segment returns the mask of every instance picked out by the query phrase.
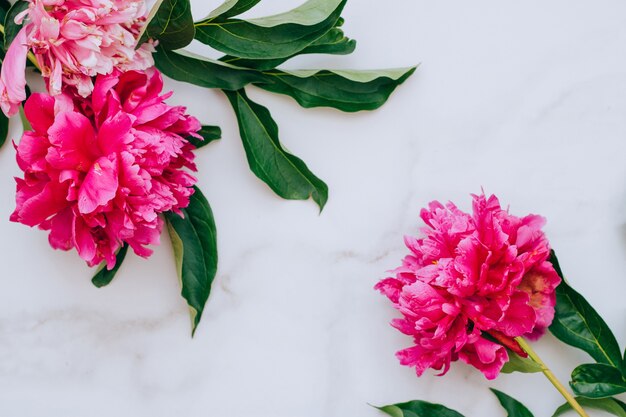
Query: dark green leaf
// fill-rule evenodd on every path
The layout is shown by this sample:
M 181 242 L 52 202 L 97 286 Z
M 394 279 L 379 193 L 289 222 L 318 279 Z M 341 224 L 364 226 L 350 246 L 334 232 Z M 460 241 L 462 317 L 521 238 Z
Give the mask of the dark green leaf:
M 250 9 L 260 2 L 260 0 L 227 0 L 220 6 L 211 12 L 209 15 L 204 21 L 215 21 L 217 20 L 222 21 L 228 18 L 239 15 Z
M 2 147 L 6 141 L 8 137 L 9 129 L 9 118 L 6 117 L 3 112 L 0 112 L 0 147 Z
M 462 417 L 464 416 L 456 411 L 439 404 L 430 403 L 425 401 L 416 400 L 408 402 L 391 405 L 380 407 L 375 407 L 383 412 L 393 417 Z
M 221 131 L 220 127 L 216 126 L 202 126 L 201 130 L 198 133 L 203 137 L 203 141 L 191 136 L 187 138 L 189 142 L 191 142 L 196 148 L 200 148 L 205 146 L 213 141 L 217 140 L 221 138 Z
M 92 279 L 92 284 L 99 288 L 109 285 L 112 281 L 117 273 L 123 262 L 126 256 L 128 249 L 128 244 L 124 244 L 118 252 L 116 256 L 116 263 L 113 269 L 110 270 L 106 269 L 106 263 L 103 263 L 98 271 Z
M 605 411 L 619 417 L 626 417 L 626 410 L 625 405 L 618 400 L 613 398 L 592 399 L 581 397 L 576 397 L 576 401 L 582 406 L 586 408 L 591 408 Z M 558 408 L 552 416 L 553 417 L 558 417 L 572 409 L 571 405 L 567 402 Z
M 6 17 L 7 14 L 11 6 L 11 4 L 7 2 L 6 3 L 8 4 L 8 8 L 5 8 L 5 0 L 0 0 L 0 22 L 3 26 L 4 25 Z M 1 49 L 3 53 L 4 51 L 4 34 L 0 32 L 0 38 L 2 41 L 2 45 L 3 47 Z
M 376 109 L 383 105 L 397 86 L 401 84 L 415 71 L 415 67 L 402 69 L 361 71 L 325 70 L 269 71 L 265 72 L 266 78 L 264 82 L 255 82 L 255 85 L 272 92 L 288 95 L 292 97 L 302 106 L 307 108 L 320 106 L 331 107 L 347 112 Z
M 375 109 L 384 104 L 395 88 L 403 82 L 414 72 L 415 68 L 388 70 L 354 71 L 328 70 L 271 71 L 261 72 L 198 56 L 185 51 L 168 51 L 158 46 L 154 57 L 157 68 L 170 78 L 208 88 L 218 88 L 231 91 L 238 90 L 251 83 L 269 91 L 288 95 L 294 98 L 304 107 L 326 106 L 349 112 Z
M 515 399 L 502 392 L 492 388 L 490 389 L 496 396 L 503 407 L 507 412 L 509 417 L 533 417 L 533 414 L 521 403 Z
M 334 27 L 339 18 L 345 4 L 347 0 L 308 0 L 306 3 L 288 12 L 268 17 L 247 20 L 233 19 L 207 19 L 196 24 L 196 39 L 220 51 L 233 56 L 250 59 L 273 59 L 290 57 L 304 49 Z
M 182 288 L 182 295 L 189 306 L 192 324 L 192 337 L 198 325 L 211 290 L 211 286 L 216 274 L 218 261 L 217 252 L 216 227 L 211 209 L 206 199 L 198 188 L 194 186 L 195 192 L 191 197 L 189 206 L 182 210 L 184 218 L 172 212 L 165 213 L 167 224 L 175 255 L 178 275 L 180 279 Z
M 144 31 L 140 35 L 139 45 L 148 39 L 158 40 L 161 48 L 172 50 L 181 48 L 187 45 L 194 39 L 195 29 L 189 0 L 158 0 L 154 6 L 148 18 L 149 23 L 144 27 Z
M 1 9 L 6 12 L 11 9 L 11 3 L 7 0 L 0 0 L 0 9 Z
M 19 0 L 15 2 L 6 15 L 4 22 L 4 46 L 6 50 L 21 29 L 23 25 L 19 25 L 14 22 L 15 17 L 29 7 L 29 1 Z
M 172 79 L 189 83 L 208 88 L 216 88 L 228 90 L 237 90 L 254 81 L 262 81 L 264 76 L 260 72 L 248 69 L 239 68 L 219 61 L 206 58 L 184 51 L 173 52 L 166 50 L 158 46 L 154 55 L 155 65 L 159 70 Z
M 615 337 L 605 322 L 601 317 L 586 300 L 583 296 L 570 287 L 564 278 L 554 251 L 552 251 L 550 260 L 563 280 L 556 290 L 557 300 L 555 310 L 555 316 L 552 324 L 549 329 L 558 339 L 567 344 L 583 350 L 592 356 L 597 362 L 607 364 L 617 368 L 622 368 L 622 355 Z
M 267 109 L 249 99 L 244 90 L 234 92 L 225 91 L 237 116 L 241 136 L 251 170 L 277 194 L 283 198 L 297 200 L 304 200 L 312 198 L 322 210 L 328 198 L 328 190 L 327 185 L 313 174 L 308 168 L 303 161 L 287 152 L 280 144 L 278 134 L 278 128 Z
M 511 350 L 507 349 L 509 360 L 503 367 L 501 370 L 502 373 L 509 374 L 514 372 L 527 373 L 533 373 L 542 372 L 542 367 L 530 358 L 531 357 L 523 358 L 521 357 Z
M 590 398 L 600 398 L 607 397 L 626 392 L 626 381 L 619 369 L 605 364 L 585 364 L 577 367 L 572 373 L 572 380 L 570 384 L 575 393 L 578 395 Z
M 257 60 L 239 58 L 228 55 L 220 59 L 220 61 L 241 67 L 257 69 L 263 71 L 273 69 L 289 59 L 297 55 L 308 54 L 329 54 L 344 55 L 352 53 L 356 46 L 356 41 L 350 39 L 344 36 L 343 31 L 339 28 L 333 28 L 322 37 L 296 54 L 286 58 L 270 59 L 255 59 Z

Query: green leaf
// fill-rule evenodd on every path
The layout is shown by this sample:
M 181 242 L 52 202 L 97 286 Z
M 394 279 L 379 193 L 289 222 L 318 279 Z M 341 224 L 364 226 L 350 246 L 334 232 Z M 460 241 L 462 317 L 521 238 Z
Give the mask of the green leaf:
M 376 407 L 381 411 L 393 417 L 463 417 L 463 415 L 454 410 L 448 408 L 442 405 L 419 400 L 380 407 Z
M 554 251 L 552 251 L 550 261 L 554 266 L 562 281 L 556 290 L 556 299 L 555 316 L 552 324 L 549 329 L 558 339 L 567 344 L 583 350 L 592 356 L 597 362 L 607 364 L 617 368 L 622 368 L 622 355 L 615 337 L 606 323 L 586 300 L 583 296 L 570 287 L 564 278 Z
M 0 23 L 4 25 L 6 17 L 7 14 L 11 7 L 11 5 L 8 1 L 4 0 L 0 0 Z M 2 43 L 1 43 L 3 47 L 1 49 L 0 47 L 2 58 L 4 59 L 4 34 L 0 32 L 0 39 Z
M 507 412 L 509 417 L 533 417 L 533 414 L 521 403 L 515 399 L 502 392 L 492 388 L 489 389 L 495 394 L 498 399 L 500 403 Z
M 227 55 L 227 56 L 220 58 L 220 61 L 241 67 L 257 69 L 263 71 L 270 70 L 275 68 L 284 62 L 298 55 L 307 54 L 325 54 L 346 55 L 352 53 L 355 49 L 356 45 L 356 41 L 346 37 L 340 28 L 333 28 L 323 36 L 296 54 L 286 58 L 270 59 L 245 59 Z
M 415 71 L 415 67 L 407 68 L 383 70 L 350 71 L 346 70 L 299 70 L 291 71 L 283 70 L 269 71 L 264 73 L 267 77 L 265 82 L 254 82 L 257 86 L 272 92 L 291 96 L 302 106 L 306 108 L 323 106 L 332 107 L 347 112 L 352 112 L 377 109 L 385 103 L 395 88 L 404 82 Z
M 118 252 L 116 256 L 116 263 L 113 269 L 110 270 L 106 269 L 106 262 L 103 262 L 99 269 L 92 279 L 93 285 L 99 288 L 109 285 L 115 277 L 125 258 L 128 250 L 128 244 L 124 244 Z
M 272 118 L 268 109 L 254 102 L 248 98 L 244 90 L 234 92 L 224 91 L 237 116 L 241 136 L 251 170 L 277 194 L 283 198 L 295 200 L 304 200 L 312 198 L 322 210 L 328 198 L 328 186 L 313 174 L 302 160 L 287 152 L 280 144 L 278 134 L 278 127 Z
M 527 373 L 533 373 L 542 372 L 542 367 L 534 361 L 529 357 L 525 358 L 520 357 L 519 355 L 509 349 L 507 349 L 509 360 L 503 367 L 501 370 L 502 373 L 509 374 L 514 372 Z
M 2 147 L 6 141 L 8 137 L 9 129 L 9 118 L 6 117 L 3 112 L 0 112 L 0 147 Z
M 29 1 L 19 0 L 15 2 L 6 15 L 4 22 L 4 46 L 5 50 L 7 49 L 18 33 L 21 29 L 23 25 L 19 25 L 14 22 L 15 17 L 25 10 L 29 7 Z
M 572 380 L 570 384 L 574 392 L 578 395 L 590 398 L 600 398 L 607 397 L 626 392 L 626 381 L 620 370 L 609 365 L 603 364 L 586 364 L 576 367 L 572 373 Z
M 582 406 L 586 408 L 591 408 L 605 411 L 619 417 L 626 417 L 626 406 L 618 400 L 613 398 L 592 399 L 581 397 L 576 397 L 576 401 Z M 552 416 L 553 417 L 558 417 L 572 409 L 571 405 L 566 402 L 558 408 Z
M 211 12 L 205 21 L 212 21 L 217 19 L 222 20 L 241 14 L 250 9 L 260 2 L 260 0 L 227 0 L 220 6 Z
M 211 209 L 208 202 L 198 187 L 194 187 L 195 193 L 191 196 L 189 206 L 182 210 L 184 218 L 172 212 L 165 213 L 169 235 L 171 239 L 182 289 L 181 293 L 189 306 L 192 324 L 192 336 L 194 335 L 210 293 L 212 283 L 216 275 L 218 258 L 217 253 L 216 227 Z
M 236 67 L 232 65 L 193 54 L 183 50 L 175 52 L 166 50 L 158 46 L 154 55 L 156 67 L 163 73 L 174 80 L 186 82 L 208 88 L 215 88 L 227 90 L 239 90 L 251 82 L 263 80 L 263 74 L 257 71 Z
M 203 141 L 191 136 L 186 139 L 196 147 L 196 148 L 200 148 L 205 146 L 210 143 L 221 138 L 221 131 L 220 127 L 216 126 L 207 126 L 203 125 L 198 133 L 203 137 Z
M 304 49 L 334 27 L 339 18 L 345 4 L 347 0 L 309 0 L 300 6 L 288 12 L 268 17 L 245 20 L 235 19 L 207 19 L 196 24 L 196 36 L 197 40 L 229 55 L 250 59 L 273 59 L 290 57 Z
M 20 119 L 22 124 L 23 130 L 24 132 L 28 131 L 32 131 L 33 129 L 30 123 L 25 114 L 23 105 L 21 105 L 19 111 Z M 27 87 L 27 92 L 28 90 L 28 85 Z
M 144 26 L 144 31 L 140 34 L 138 45 L 149 39 L 158 40 L 161 48 L 172 50 L 181 48 L 187 45 L 194 39 L 195 33 L 195 28 L 191 11 L 191 6 L 189 0 L 158 0 L 152 9 L 148 18 L 148 24 Z
M 157 46 L 157 51 L 154 55 L 156 67 L 170 78 L 208 88 L 218 88 L 231 91 L 240 90 L 250 83 L 272 92 L 289 95 L 304 107 L 314 107 L 323 106 L 336 108 L 343 111 L 350 112 L 365 110 L 373 110 L 383 105 L 397 86 L 401 84 L 415 71 L 415 67 L 401 69 L 358 71 L 330 70 L 308 70 L 286 71 L 277 70 L 263 72 L 239 67 L 223 62 L 203 57 L 184 51 L 172 52 Z

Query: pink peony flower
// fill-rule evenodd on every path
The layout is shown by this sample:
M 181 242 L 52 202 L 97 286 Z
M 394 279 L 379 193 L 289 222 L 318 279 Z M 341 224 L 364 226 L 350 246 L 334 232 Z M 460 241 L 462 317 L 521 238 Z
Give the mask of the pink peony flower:
M 403 365 L 414 366 L 419 376 L 429 367 L 447 373 L 451 362 L 459 359 L 478 368 L 489 379 L 494 379 L 508 360 L 508 354 L 504 346 L 523 354 L 514 338 L 520 336 L 536 338 L 542 335 L 554 318 L 555 289 L 561 281 L 549 261 L 549 244 L 541 228 L 546 221 L 541 217 L 534 215 L 519 218 L 502 209 L 497 197 L 473 196 L 473 214 L 464 213 L 451 203 L 446 206 L 434 201 L 420 213 L 427 226 L 423 230 L 424 238 L 405 237 L 405 243 L 411 252 L 392 276 L 381 281 L 375 287 L 390 299 L 404 317 L 391 322 L 393 326 L 414 338 L 415 346 L 401 351 L 397 355 Z
M 116 264 L 115 253 L 126 241 L 139 256 L 147 257 L 153 252 L 145 245 L 158 244 L 162 225 L 160 213 L 172 210 L 176 212 L 187 206 L 196 180 L 185 169 L 195 170 L 193 147 L 185 138 L 196 133 L 201 127 L 197 119 L 185 114 L 185 107 L 171 107 L 164 102 L 172 93 L 161 95 L 163 84 L 161 74 L 154 69 L 145 72 L 133 71 L 97 76 L 93 95 L 87 99 L 63 93 L 54 97 L 46 94 L 33 94 L 26 102 L 25 113 L 34 130 L 25 132 L 16 150 L 19 167 L 24 171 L 24 178 L 17 178 L 16 208 L 10 220 L 50 231 L 49 242 L 53 248 L 67 250 L 74 248 L 91 267 L 105 261 L 109 270 Z
M 93 89 L 93 77 L 99 74 L 110 74 L 114 69 L 129 70 L 143 70 L 153 65 L 152 55 L 153 45 L 147 42 L 136 50 L 137 38 L 142 26 L 146 22 L 146 9 L 145 0 L 30 0 L 29 8 L 17 17 L 16 21 L 26 20 L 25 25 L 9 48 L 0 78 L 0 104 L 7 115 L 15 114 L 18 105 L 24 100 L 25 70 L 25 58 L 29 49 L 33 51 L 47 83 L 50 95 L 59 95 L 64 85 L 74 87 L 82 97 L 87 97 Z

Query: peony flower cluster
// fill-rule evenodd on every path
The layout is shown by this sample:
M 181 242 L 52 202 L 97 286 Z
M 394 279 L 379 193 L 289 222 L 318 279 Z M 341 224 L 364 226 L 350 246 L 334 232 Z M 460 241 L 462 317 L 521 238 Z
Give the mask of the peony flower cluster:
M 146 19 L 147 9 L 144 0 L 30 0 L 29 8 L 15 18 L 17 23 L 24 22 L 24 26 L 10 46 L 0 74 L 0 105 L 7 116 L 15 114 L 25 97 L 25 64 L 28 51 L 33 51 L 51 95 L 59 95 L 65 86 L 71 86 L 83 97 L 87 97 L 93 89 L 93 77 L 100 74 L 110 74 L 115 70 L 142 70 L 153 66 L 152 53 L 154 49 L 151 43 L 145 43 L 136 50 L 137 38 Z
M 523 355 L 514 337 L 538 338 L 551 323 L 554 315 L 555 289 L 561 281 L 549 260 L 549 244 L 541 229 L 546 220 L 534 214 L 519 218 L 502 209 L 496 196 L 473 196 L 473 214 L 465 213 L 449 202 L 446 206 L 434 201 L 420 213 L 425 225 L 422 238 L 406 237 L 405 242 L 411 254 L 405 257 L 401 266 L 394 271 L 394 275 L 379 282 L 375 288 L 388 297 L 404 317 L 391 322 L 394 327 L 413 338 L 415 345 L 396 353 L 402 365 L 414 367 L 419 377 L 428 367 L 441 371 L 441 376 L 449 370 L 451 362 L 461 360 L 477 368 L 489 379 L 494 379 L 509 358 L 505 346 Z
M 178 212 L 188 205 L 196 179 L 186 171 L 195 169 L 193 147 L 185 138 L 196 135 L 201 126 L 197 119 L 186 114 L 184 107 L 167 105 L 164 101 L 172 94 L 161 94 L 163 86 L 161 74 L 157 70 L 121 72 L 116 69 L 112 74 L 96 76 L 93 94 L 87 98 L 65 92 L 59 95 L 33 94 L 26 102 L 25 113 L 34 130 L 25 132 L 16 148 L 19 167 L 24 171 L 24 177 L 17 179 L 16 208 L 10 220 L 50 231 L 49 242 L 53 248 L 65 250 L 75 249 L 91 267 L 105 261 L 110 270 L 116 263 L 115 253 L 127 242 L 139 256 L 148 257 L 152 251 L 145 245 L 158 244 L 163 222 L 158 214 L 168 211 Z

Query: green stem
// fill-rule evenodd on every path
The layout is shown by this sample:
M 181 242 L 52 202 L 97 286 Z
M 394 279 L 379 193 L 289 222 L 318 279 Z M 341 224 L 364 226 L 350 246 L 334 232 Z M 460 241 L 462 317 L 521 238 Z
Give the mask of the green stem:
M 38 62 L 34 54 L 30 51 L 27 53 L 27 57 L 30 62 L 41 72 L 42 72 Z M 1 23 L 0 25 L 0 32 L 3 36 L 5 33 L 5 28 Z
M 521 337 L 514 338 L 523 350 L 528 354 L 530 358 L 538 364 L 541 368 L 543 373 L 552 384 L 566 400 L 575 411 L 582 417 L 589 417 L 588 415 L 574 397 L 569 393 L 565 387 L 557 378 L 528 343 L 525 339 Z

